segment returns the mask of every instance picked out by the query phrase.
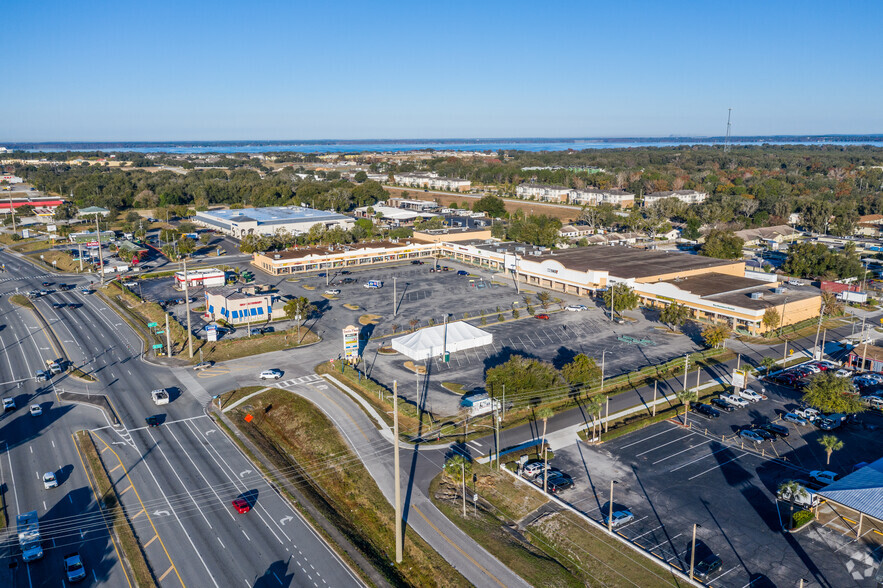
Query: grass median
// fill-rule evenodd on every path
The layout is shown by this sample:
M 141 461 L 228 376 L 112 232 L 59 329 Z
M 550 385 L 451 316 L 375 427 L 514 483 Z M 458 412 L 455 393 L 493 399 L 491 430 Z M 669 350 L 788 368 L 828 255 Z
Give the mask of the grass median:
M 394 564 L 395 547 L 393 526 L 394 509 L 383 495 L 372 478 L 327 417 L 309 401 L 283 390 L 272 389 L 252 399 L 227 414 L 237 427 L 290 482 L 295 485 L 326 518 L 333 523 L 394 586 L 468 586 L 466 580 L 414 532 L 405 532 L 403 565 Z M 244 419 L 249 413 L 255 417 L 249 424 Z
M 526 487 L 507 474 L 495 471 L 488 466 L 472 463 L 476 481 L 467 485 L 467 514 L 463 515 L 461 486 L 441 472 L 430 485 L 430 497 L 438 508 L 465 532 L 527 582 L 535 586 L 625 586 L 658 587 L 687 585 L 661 567 L 656 566 L 639 554 L 632 552 L 575 514 L 568 511 L 552 511 L 537 517 L 538 509 L 549 502 L 541 493 Z M 472 493 L 480 495 L 477 504 L 472 503 Z
M 50 250 L 39 254 L 29 254 L 28 256 L 36 262 L 43 263 L 46 267 L 55 269 L 61 272 L 70 273 L 80 273 L 80 262 L 75 260 L 71 255 L 62 251 L 54 250 Z M 89 268 L 89 263 L 84 266 Z
M 96 484 L 96 492 L 104 507 L 105 516 L 110 520 L 123 553 L 133 574 L 136 587 L 149 587 L 156 586 L 152 572 L 146 560 L 140 544 L 134 534 L 131 523 L 120 505 L 119 498 L 104 468 L 97 450 L 90 434 L 85 431 L 78 431 L 75 435 L 79 449 L 89 469 Z

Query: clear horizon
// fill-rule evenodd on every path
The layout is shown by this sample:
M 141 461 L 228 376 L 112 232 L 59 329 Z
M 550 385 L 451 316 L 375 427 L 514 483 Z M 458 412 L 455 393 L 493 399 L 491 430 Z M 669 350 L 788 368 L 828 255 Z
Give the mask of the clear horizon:
M 883 18 L 883 3 L 865 0 L 841 4 L 812 0 L 798 6 L 750 0 L 733 7 L 700 2 L 563 3 L 542 9 L 529 2 L 451 3 L 439 6 L 389 1 L 380 6 L 344 1 L 328 6 L 267 0 L 248 10 L 231 1 L 131 5 L 102 1 L 77 5 L 11 0 L 3 14 L 11 25 L 0 42 L 7 55 L 14 56 L 4 97 L 5 117 L 0 143 L 43 142 L 347 141 L 491 138 L 621 138 L 718 137 L 726 134 L 727 108 L 733 108 L 732 136 L 868 135 L 883 127 L 883 110 L 877 106 L 883 83 L 875 73 L 883 44 L 876 29 Z

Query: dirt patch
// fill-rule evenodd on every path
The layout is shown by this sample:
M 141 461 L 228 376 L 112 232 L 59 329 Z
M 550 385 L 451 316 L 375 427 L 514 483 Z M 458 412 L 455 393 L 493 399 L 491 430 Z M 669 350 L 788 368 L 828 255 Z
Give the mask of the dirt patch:
M 416 365 L 411 361 L 407 361 L 402 365 L 407 369 L 418 374 L 423 375 L 426 373 L 426 366 Z
M 468 391 L 463 388 L 463 385 L 457 383 L 451 382 L 442 382 L 442 387 L 452 392 L 461 395 L 465 395 Z
M 365 314 L 359 317 L 358 322 L 362 325 L 377 325 L 382 317 L 380 315 L 370 314 Z
M 316 290 L 316 287 L 314 286 L 304 284 L 302 286 L 304 289 L 312 291 L 312 290 Z
M 378 349 L 378 353 L 382 355 L 394 355 L 398 353 L 396 350 L 391 347 L 382 347 Z
M 575 220 L 579 215 L 580 207 L 561 206 L 550 204 L 518 200 L 504 199 L 506 211 L 513 215 L 517 210 L 522 210 L 524 214 L 537 215 L 546 215 L 563 220 Z M 437 201 L 443 206 L 447 206 L 453 203 L 459 204 L 466 201 L 471 203 L 480 199 L 480 195 L 424 193 L 420 191 L 414 191 L 385 187 L 389 192 L 404 193 L 403 197 L 410 199 Z
M 343 307 L 349 310 L 356 311 L 361 310 L 360 306 L 359 306 L 355 304 L 346 303 L 342 305 L 344 306 Z

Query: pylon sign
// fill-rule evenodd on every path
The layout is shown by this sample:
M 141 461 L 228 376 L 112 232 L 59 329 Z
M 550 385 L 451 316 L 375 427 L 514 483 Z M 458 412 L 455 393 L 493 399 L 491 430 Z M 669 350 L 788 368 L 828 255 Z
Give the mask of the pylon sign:
M 343 337 L 344 358 L 348 361 L 352 361 L 359 357 L 359 341 L 358 339 L 359 329 L 351 324 L 342 329 Z

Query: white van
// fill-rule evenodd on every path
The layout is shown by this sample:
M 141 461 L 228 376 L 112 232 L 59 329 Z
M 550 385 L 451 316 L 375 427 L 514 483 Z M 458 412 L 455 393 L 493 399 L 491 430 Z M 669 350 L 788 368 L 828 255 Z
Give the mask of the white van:
M 876 396 L 868 396 L 861 399 L 869 408 L 878 410 L 883 411 L 883 398 Z

